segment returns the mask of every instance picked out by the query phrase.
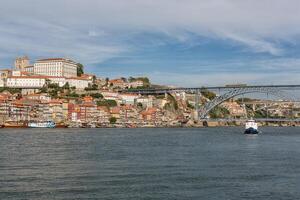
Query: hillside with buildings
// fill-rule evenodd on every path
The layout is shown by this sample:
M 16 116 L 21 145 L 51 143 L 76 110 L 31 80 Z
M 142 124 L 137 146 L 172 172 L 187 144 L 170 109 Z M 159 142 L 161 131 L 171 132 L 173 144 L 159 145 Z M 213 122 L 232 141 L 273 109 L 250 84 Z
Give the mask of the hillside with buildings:
M 30 121 L 44 121 L 51 120 L 63 127 L 67 126 L 74 127 L 159 127 L 182 126 L 203 126 L 198 121 L 195 107 L 202 105 L 216 97 L 216 94 L 205 90 L 201 92 L 200 104 L 196 105 L 195 101 L 196 97 L 194 93 L 178 92 L 162 95 L 143 95 L 130 93 L 130 90 L 126 93 L 119 91 L 126 89 L 141 89 L 154 87 L 147 77 L 132 77 L 126 78 L 122 77 L 113 79 L 96 77 L 96 75 L 84 72 L 83 65 L 72 60 L 63 58 L 49 58 L 37 60 L 31 65 L 28 57 L 20 57 L 15 60 L 15 66 L 10 69 L 0 69 L 0 126 L 21 126 Z M 286 116 L 299 117 L 300 107 L 293 103 L 281 102 L 268 102 L 260 100 L 249 100 L 246 102 L 237 99 L 233 99 L 224 102 L 210 111 L 209 118 L 231 118 L 262 117 L 281 117 Z M 268 104 L 268 108 L 266 112 L 266 108 Z

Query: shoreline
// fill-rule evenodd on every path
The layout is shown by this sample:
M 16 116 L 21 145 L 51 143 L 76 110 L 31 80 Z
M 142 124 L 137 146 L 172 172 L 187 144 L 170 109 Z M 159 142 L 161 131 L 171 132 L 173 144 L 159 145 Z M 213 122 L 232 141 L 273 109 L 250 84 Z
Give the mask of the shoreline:
M 88 127 L 84 127 L 76 126 L 78 127 L 73 126 L 59 127 L 48 128 L 44 127 L 39 128 L 25 127 L 6 127 L 4 126 L 0 127 L 0 129 L 102 129 L 100 128 L 107 129 L 121 129 L 119 128 L 126 129 L 137 129 L 144 128 L 142 129 L 157 128 L 200 128 L 229 127 L 244 127 L 244 124 L 240 123 L 234 123 L 236 124 L 231 123 L 217 122 L 219 123 L 213 122 L 215 123 L 207 123 L 206 125 L 200 124 L 196 124 L 185 126 L 187 125 L 167 126 L 138 126 L 134 127 L 122 126 L 106 126 Z M 263 123 L 259 122 L 259 127 L 300 127 L 300 123 L 268 123 Z

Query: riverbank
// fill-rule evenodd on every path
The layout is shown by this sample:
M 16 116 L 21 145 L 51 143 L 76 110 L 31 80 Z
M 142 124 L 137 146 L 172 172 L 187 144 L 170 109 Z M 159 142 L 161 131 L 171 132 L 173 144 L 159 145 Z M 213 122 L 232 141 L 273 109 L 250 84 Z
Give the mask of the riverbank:
M 56 126 L 55 128 L 87 128 L 192 128 L 213 127 L 233 127 L 244 126 L 245 123 L 240 121 L 232 121 L 228 122 L 220 121 L 200 121 L 200 122 L 184 124 L 169 125 L 153 124 L 136 125 L 128 124 L 107 124 L 103 125 L 99 124 L 85 124 L 87 123 L 80 124 L 80 123 L 61 126 Z M 300 122 L 257 122 L 259 127 L 300 127 Z M 19 129 L 30 128 L 27 126 L 1 126 L 0 128 L 10 129 L 11 128 L 21 128 Z

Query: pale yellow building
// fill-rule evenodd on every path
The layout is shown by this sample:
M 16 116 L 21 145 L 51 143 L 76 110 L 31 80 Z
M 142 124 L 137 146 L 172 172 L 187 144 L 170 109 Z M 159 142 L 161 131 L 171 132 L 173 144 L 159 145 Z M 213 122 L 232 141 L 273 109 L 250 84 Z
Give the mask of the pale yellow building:
M 25 68 L 30 65 L 29 60 L 30 59 L 26 56 L 22 56 L 24 57 L 17 57 L 15 61 L 15 69 L 22 71 L 25 71 Z

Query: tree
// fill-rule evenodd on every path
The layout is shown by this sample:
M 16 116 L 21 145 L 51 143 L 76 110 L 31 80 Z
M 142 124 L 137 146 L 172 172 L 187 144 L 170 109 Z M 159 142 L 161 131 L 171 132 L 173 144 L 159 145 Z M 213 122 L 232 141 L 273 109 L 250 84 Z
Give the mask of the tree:
M 70 89 L 69 82 L 66 82 L 63 87 L 63 89 Z
M 77 92 L 73 92 L 69 94 L 68 97 L 72 97 L 77 98 L 79 97 L 79 94 L 75 93 Z
M 202 95 L 210 100 L 214 99 L 216 96 L 216 94 L 206 89 L 202 90 L 201 93 Z
M 114 100 L 100 100 L 102 101 L 97 101 L 97 105 L 100 106 L 113 107 L 117 106 L 117 102 Z
M 111 124 L 115 124 L 117 120 L 115 117 L 110 117 L 109 121 L 110 123 Z
M 95 98 L 103 98 L 103 95 L 99 93 L 93 93 L 89 95 L 92 97 Z
M 81 63 L 77 63 L 77 76 L 82 76 L 80 75 L 84 74 L 84 67 Z

